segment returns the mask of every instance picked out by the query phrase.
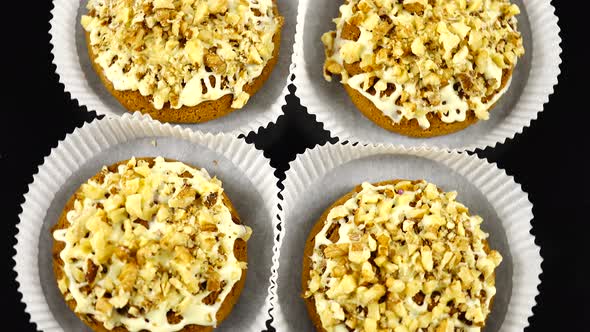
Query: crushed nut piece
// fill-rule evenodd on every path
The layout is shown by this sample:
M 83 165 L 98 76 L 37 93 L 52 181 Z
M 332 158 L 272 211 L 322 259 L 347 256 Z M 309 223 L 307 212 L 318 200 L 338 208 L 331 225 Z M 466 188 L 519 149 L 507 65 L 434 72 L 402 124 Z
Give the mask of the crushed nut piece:
M 97 266 L 93 263 L 91 259 L 87 259 L 87 260 L 86 281 L 90 284 L 92 284 L 94 281 L 95 280 L 98 269 L 98 266 Z

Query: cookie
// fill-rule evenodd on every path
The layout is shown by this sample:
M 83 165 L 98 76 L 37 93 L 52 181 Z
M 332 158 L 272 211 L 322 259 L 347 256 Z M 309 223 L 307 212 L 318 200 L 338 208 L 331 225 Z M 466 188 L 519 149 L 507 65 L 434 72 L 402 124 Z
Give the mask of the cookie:
M 489 248 L 486 234 L 479 227 L 482 218 L 470 215 L 466 207 L 455 201 L 456 193 L 445 193 L 434 185 L 423 181 L 392 180 L 373 184 L 364 183 L 339 199 L 326 210 L 312 228 L 305 244 L 302 275 L 303 296 L 310 318 L 318 331 L 336 331 L 340 329 L 372 331 L 379 329 L 392 329 L 400 324 L 411 330 L 421 329 L 426 330 L 462 328 L 482 329 L 491 310 L 495 293 L 495 269 L 503 259 L 499 253 Z M 469 307 L 460 304 L 470 302 Z
M 129 55 L 121 56 L 121 50 L 112 51 L 110 43 L 102 42 L 96 31 L 105 33 L 115 40 L 121 36 L 110 29 L 96 26 L 103 20 L 117 17 L 118 10 L 97 14 L 95 7 L 89 6 L 90 12 L 82 20 L 86 30 L 86 44 L 93 68 L 109 92 L 130 112 L 139 111 L 161 121 L 181 123 L 197 123 L 209 121 L 226 115 L 242 107 L 265 84 L 278 60 L 283 19 L 279 14 L 276 0 L 263 0 L 268 6 L 265 20 L 259 20 L 269 27 L 260 37 L 254 37 L 254 33 L 242 38 L 244 31 L 239 37 L 236 31 L 243 28 L 234 11 L 226 6 L 219 9 L 209 7 L 206 1 L 200 0 L 189 6 L 195 10 L 193 16 L 202 15 L 201 22 L 178 31 L 159 22 L 145 30 L 146 20 L 140 28 L 130 29 L 122 36 L 129 37 L 158 34 L 154 31 L 168 31 L 168 44 L 171 40 L 178 44 L 171 50 L 165 49 L 155 52 L 145 51 L 155 47 L 143 45 L 141 40 L 134 42 L 140 46 L 131 50 L 133 43 L 119 43 Z M 140 9 L 139 14 L 151 13 L 151 17 L 166 19 L 184 11 L 192 11 L 171 2 L 170 7 L 155 9 L 155 1 L 150 9 Z M 251 4 L 251 8 L 243 15 L 252 21 L 248 27 L 260 18 L 256 15 L 263 9 L 261 3 Z M 240 44 L 252 43 L 255 38 L 263 39 L 246 50 Z M 235 28 L 234 34 L 220 32 Z M 158 57 L 172 60 L 158 63 Z M 144 7 L 152 2 L 145 0 Z M 217 27 L 222 23 L 228 26 Z M 120 11 L 129 9 L 125 6 Z M 159 11 L 167 14 L 158 15 Z M 175 30 L 179 35 L 173 36 Z M 214 32 L 207 33 L 208 29 Z
M 104 168 L 76 191 L 68 201 L 59 219 L 51 231 L 54 237 L 53 250 L 53 264 L 56 280 L 69 308 L 87 325 L 94 331 L 122 331 L 135 330 L 139 327 L 150 330 L 153 324 L 170 331 L 197 332 L 210 331 L 227 317 L 237 302 L 246 280 L 247 240 L 251 233 L 250 229 L 242 225 L 237 212 L 226 194 L 218 186 L 218 180 L 207 180 L 207 173 L 190 166 L 161 158 L 134 158 Z M 128 193 L 136 186 L 133 180 L 158 181 L 155 177 L 150 177 L 155 166 L 172 171 L 182 169 L 182 174 L 170 175 L 165 179 L 199 177 L 208 182 L 202 187 L 207 196 L 199 197 L 199 189 L 190 197 L 182 193 L 192 192 L 195 188 L 184 184 L 167 198 L 169 203 L 158 204 L 157 212 L 153 211 L 153 220 L 147 222 L 134 215 L 133 204 L 127 205 L 133 195 Z M 219 276 L 219 268 L 210 261 L 197 260 L 192 254 L 197 250 L 201 250 L 211 258 L 217 254 L 209 254 L 210 246 L 214 249 L 227 243 L 215 241 L 220 238 L 216 226 L 222 226 L 234 232 L 227 237 L 234 236 L 232 257 L 224 264 L 234 266 L 239 275 L 225 278 Z M 146 241 L 137 247 L 125 241 L 101 244 L 98 232 L 109 224 L 112 232 L 117 232 L 115 224 L 124 229 L 130 227 Z M 200 234 L 209 234 L 205 241 L 198 237 L 187 239 L 175 239 L 179 233 L 173 232 L 175 226 L 164 226 L 174 224 L 199 230 Z M 80 219 L 80 212 L 92 209 L 105 213 L 97 212 L 104 223 L 96 222 L 95 214 L 86 220 L 86 227 L 72 231 L 72 220 Z M 190 277 L 182 272 L 182 268 L 190 267 L 192 263 L 204 264 L 209 270 L 197 273 L 203 280 L 193 280 L 193 290 L 188 282 Z M 165 278 L 160 270 L 154 271 L 154 258 L 145 252 L 149 249 L 152 255 L 170 255 Z M 169 287 L 165 296 L 161 290 L 159 303 L 171 306 L 164 317 L 153 312 L 160 307 L 154 301 L 153 290 Z M 63 258 L 76 261 L 76 250 L 92 250 L 84 256 L 86 260 L 78 267 L 66 266 Z M 202 313 L 196 314 L 188 321 L 174 309 L 199 309 Z M 226 219 L 218 224 L 204 222 L 214 220 L 202 217 L 206 211 L 221 211 L 214 215 Z M 135 281 L 130 281 L 124 277 L 127 266 L 133 266 L 135 270 Z M 170 305 L 181 292 L 181 288 L 187 302 Z M 121 187 L 116 184 L 116 177 L 123 177 L 129 180 L 129 185 Z M 125 286 L 125 280 L 133 285 L 123 288 L 128 298 L 118 299 L 120 289 Z M 186 216 L 178 217 L 176 213 L 182 208 L 170 208 L 171 205 L 184 207 Z M 136 300 L 141 298 L 152 306 L 141 307 Z M 111 269 L 122 271 L 113 279 L 110 273 Z M 158 239 L 153 237 L 150 230 L 161 233 Z M 165 198 L 165 193 L 160 191 L 156 200 Z M 76 277 L 81 278 L 85 286 L 80 287 Z M 108 191 L 103 192 L 107 187 L 101 185 L 110 180 Z M 193 322 L 200 320 L 209 321 L 203 325 Z M 84 231 L 85 235 L 74 236 L 77 231 Z M 171 215 L 164 216 L 163 209 L 167 209 Z M 191 223 L 189 219 L 194 215 L 197 219 Z M 185 296 L 189 290 L 194 297 Z M 121 201 L 117 195 L 123 196 L 125 203 Z M 106 256 L 101 256 L 100 251 L 106 251 Z M 174 284 L 167 282 L 176 277 Z M 71 272 L 81 267 L 80 272 Z M 77 299 L 83 300 L 79 306 Z
M 410 0 L 401 2 L 352 0 L 341 6 L 336 30 L 322 35 L 326 53 L 324 76 L 329 81 L 333 75 L 338 76 L 356 107 L 363 115 L 384 129 L 411 137 L 431 137 L 449 134 L 464 129 L 480 120 L 487 120 L 492 109 L 509 87 L 517 59 L 524 54 L 521 36 L 517 29 L 518 7 L 507 0 L 500 0 L 462 5 L 458 2 Z

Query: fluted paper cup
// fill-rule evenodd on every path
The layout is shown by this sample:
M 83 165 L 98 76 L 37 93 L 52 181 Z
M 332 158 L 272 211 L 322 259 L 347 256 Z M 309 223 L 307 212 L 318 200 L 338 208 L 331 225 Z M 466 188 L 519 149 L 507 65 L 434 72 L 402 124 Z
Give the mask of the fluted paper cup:
M 274 239 L 278 236 L 275 217 L 278 212 L 278 187 L 271 167 L 260 151 L 240 140 L 223 134 L 205 134 L 158 122 L 137 113 L 120 117 L 107 118 L 90 123 L 66 136 L 43 162 L 28 189 L 19 219 L 15 260 L 19 292 L 33 323 L 42 331 L 90 331 L 70 310 L 57 287 L 52 268 L 52 237 L 49 230 L 57 221 L 67 201 L 80 185 L 106 165 L 134 157 L 161 156 L 181 161 L 205 169 L 213 176 L 218 177 L 244 223 L 252 228 L 253 234 L 248 243 L 248 268 L 246 284 L 238 302 L 229 316 L 218 327 L 218 331 L 260 331 L 264 329 L 270 307 L 269 293 Z
M 513 0 L 523 12 L 518 16 L 518 27 L 522 34 L 526 54 L 519 61 L 513 73 L 512 82 L 509 89 L 490 113 L 490 119 L 486 121 L 481 120 L 466 129 L 453 134 L 431 138 L 412 138 L 387 131 L 363 116 L 354 105 L 338 80 L 328 82 L 323 78 L 324 47 L 320 39 L 322 34 L 335 28 L 332 19 L 339 16 L 338 8 L 344 0 L 300 0 L 299 5 L 292 71 L 295 76 L 294 83 L 297 88 L 297 95 L 310 114 L 315 114 L 318 121 L 323 122 L 332 135 L 353 142 L 402 144 L 409 147 L 428 146 L 454 150 L 472 150 L 489 146 L 493 147 L 522 132 L 538 115 L 554 90 L 560 70 L 561 54 L 558 20 L 550 0 Z
M 282 221 L 283 234 L 279 243 L 278 276 L 276 289 L 272 289 L 272 325 L 280 332 L 299 331 L 312 331 L 313 327 L 302 298 L 301 279 L 303 253 L 306 239 L 311 229 L 325 210 L 335 201 L 364 181 L 372 183 L 395 179 L 422 179 L 436 184 L 445 191 L 458 191 L 458 201 L 468 206 L 471 215 L 479 215 L 483 218 L 482 229 L 490 234 L 488 240 L 490 247 L 502 253 L 503 261 L 496 271 L 496 293 L 492 311 L 486 322 L 485 331 L 522 331 L 528 324 L 527 318 L 532 315 L 542 262 L 540 251 L 531 234 L 532 206 L 527 195 L 513 179 L 495 165 L 467 154 L 424 148 L 407 149 L 393 146 L 329 145 L 304 152 L 292 163 L 284 184 L 282 210 L 279 216 Z
M 120 116 L 129 112 L 116 100 L 104 86 L 92 67 L 85 41 L 85 33 L 80 22 L 81 16 L 87 12 L 86 6 L 87 0 L 55 0 L 50 23 L 50 30 L 53 59 L 60 83 L 64 84 L 65 92 L 69 92 L 72 98 L 78 100 L 79 104 L 97 112 L 97 115 Z M 287 84 L 289 75 L 293 49 L 298 0 L 278 0 L 277 4 L 281 15 L 285 18 L 281 36 L 281 45 L 279 59 L 272 73 L 261 89 L 252 97 L 244 108 L 233 112 L 223 117 L 207 122 L 199 124 L 182 124 L 182 126 L 208 132 L 220 132 L 236 134 L 241 133 L 245 134 L 276 121 L 282 113 L 281 107 L 285 104 L 284 96 L 288 94 Z

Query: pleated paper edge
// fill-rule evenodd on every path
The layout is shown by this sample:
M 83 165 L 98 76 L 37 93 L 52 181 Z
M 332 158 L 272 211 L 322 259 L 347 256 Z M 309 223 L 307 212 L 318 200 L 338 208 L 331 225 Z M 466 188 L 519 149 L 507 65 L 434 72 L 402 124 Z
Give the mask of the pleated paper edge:
M 513 261 L 512 291 L 504 321 L 500 330 L 504 332 L 519 332 L 529 325 L 528 318 L 532 316 L 542 272 L 541 263 L 540 247 L 535 244 L 535 237 L 531 235 L 533 214 L 533 206 L 519 184 L 503 170 L 499 169 L 495 163 L 490 163 L 478 157 L 437 148 L 396 146 L 388 144 L 369 145 L 343 144 L 338 143 L 306 150 L 291 163 L 284 182 L 282 209 L 279 214 L 282 224 L 283 235 L 289 233 L 289 221 L 285 219 L 288 209 L 288 202 L 295 202 L 310 184 L 320 179 L 338 166 L 350 161 L 373 155 L 386 154 L 403 154 L 419 156 L 439 162 L 456 171 L 477 187 L 486 197 L 497 213 L 505 231 Z M 280 305 L 278 294 L 272 300 L 271 315 L 273 319 L 271 325 L 279 331 L 289 331 L 286 315 Z M 284 235 L 277 242 L 279 257 Z M 280 274 L 280 267 L 277 260 L 277 269 Z
M 58 144 L 43 161 L 28 188 L 19 218 L 17 229 L 14 260 L 18 293 L 22 294 L 22 302 L 25 306 L 25 310 L 30 316 L 30 322 L 36 324 L 38 330 L 54 332 L 63 331 L 50 309 L 44 295 L 39 275 L 38 258 L 40 231 L 46 212 L 61 184 L 66 182 L 69 177 L 90 158 L 106 148 L 139 137 L 149 137 L 162 136 L 175 137 L 204 145 L 228 158 L 234 165 L 244 171 L 263 199 L 272 223 L 275 246 L 279 235 L 276 217 L 279 213 L 277 180 L 267 158 L 258 150 L 244 141 L 222 133 L 215 134 L 198 132 L 177 125 L 163 124 L 137 112 L 132 115 L 127 113 L 121 117 L 105 118 L 76 129 L 62 140 Z M 269 276 L 265 303 L 247 331 L 260 331 L 266 328 L 266 322 L 271 305 L 269 291 L 276 276 L 276 271 Z
M 70 94 L 70 98 L 78 102 L 80 106 L 86 106 L 89 111 L 94 111 L 99 115 L 104 115 L 110 117 L 120 117 L 131 112 L 120 114 L 114 111 L 102 101 L 89 85 L 84 73 L 80 67 L 75 35 L 77 21 L 76 20 L 77 12 L 80 5 L 80 0 L 53 0 L 53 7 L 50 12 L 51 16 L 49 23 L 50 45 L 50 51 L 53 56 L 52 63 L 55 67 L 55 72 L 58 77 L 58 82 L 64 86 L 64 92 Z M 257 132 L 261 128 L 275 123 L 282 114 L 282 106 L 286 105 L 285 96 L 289 94 L 288 86 L 290 82 L 291 70 L 285 82 L 285 86 L 265 112 L 253 118 L 239 127 L 223 133 L 231 135 L 247 134 L 252 131 Z M 291 55 L 290 70 L 293 66 L 293 56 Z
M 531 68 L 527 82 L 519 99 L 507 118 L 484 137 L 480 138 L 474 143 L 463 146 L 453 147 L 438 143 L 432 143 L 433 138 L 426 142 L 411 146 L 420 147 L 430 146 L 450 151 L 472 151 L 489 147 L 495 148 L 499 144 L 504 144 L 507 140 L 512 139 L 518 134 L 522 134 L 525 128 L 529 127 L 543 110 L 558 83 L 558 78 L 561 72 L 560 67 L 562 50 L 560 45 L 562 40 L 559 35 L 560 29 L 554 7 L 549 0 L 523 1 L 530 22 L 533 42 Z M 389 144 L 394 142 L 372 142 L 350 135 L 351 129 L 343 124 L 335 114 L 325 110 L 321 105 L 327 101 L 318 98 L 309 83 L 311 80 L 306 70 L 303 36 L 305 27 L 305 17 L 310 3 L 318 0 L 300 0 L 297 17 L 295 41 L 291 76 L 295 75 L 293 82 L 297 89 L 296 95 L 300 98 L 300 104 L 307 109 L 308 113 L 316 116 L 316 120 L 324 124 L 324 129 L 329 130 L 333 137 L 338 137 L 342 141 Z

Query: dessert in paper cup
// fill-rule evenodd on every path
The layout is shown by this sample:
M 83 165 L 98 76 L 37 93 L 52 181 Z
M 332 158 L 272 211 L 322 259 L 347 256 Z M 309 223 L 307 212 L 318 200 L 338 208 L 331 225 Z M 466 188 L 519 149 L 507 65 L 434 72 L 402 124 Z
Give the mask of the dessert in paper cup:
M 296 159 L 287 175 L 283 197 L 281 218 L 284 235 L 280 241 L 278 278 L 271 316 L 275 319 L 271 324 L 279 331 L 315 330 L 320 331 L 415 331 L 421 329 L 427 331 L 523 331 L 534 306 L 542 259 L 531 235 L 532 205 L 518 184 L 494 165 L 472 156 L 432 149 L 410 149 L 392 146 L 367 146 L 331 145 L 308 151 Z
M 234 131 L 247 132 L 276 119 L 279 114 L 290 65 L 295 25 L 295 3 L 270 0 L 254 1 L 160 0 L 110 1 L 90 0 L 81 2 L 71 1 L 58 1 L 53 12 L 51 32 L 57 72 L 67 91 L 83 105 L 102 114 L 122 115 L 126 112 L 138 111 L 164 122 L 192 124 L 195 128 L 211 131 Z
M 557 20 L 549 1 L 525 2 L 514 0 L 472 1 L 436 1 L 408 0 L 396 2 L 385 0 L 355 0 L 326 3 L 323 7 L 307 0 L 300 3 L 293 72 L 301 101 L 334 135 L 346 140 L 369 142 L 397 143 L 409 146 L 427 145 L 459 150 L 490 146 L 514 136 L 535 119 L 552 92 L 559 73 L 560 53 Z
M 232 330 L 237 327 L 251 331 L 259 331 L 264 328 L 270 306 L 266 291 L 270 285 L 273 241 L 277 234 L 272 216 L 277 214 L 277 190 L 272 170 L 263 156 L 242 141 L 223 135 L 207 135 L 163 124 L 137 114 L 97 121 L 77 130 L 58 145 L 46 159 L 30 187 L 21 214 L 15 255 L 17 279 L 27 311 L 40 330 L 49 331 L 83 330 L 86 324 L 92 331 L 195 331 Z

